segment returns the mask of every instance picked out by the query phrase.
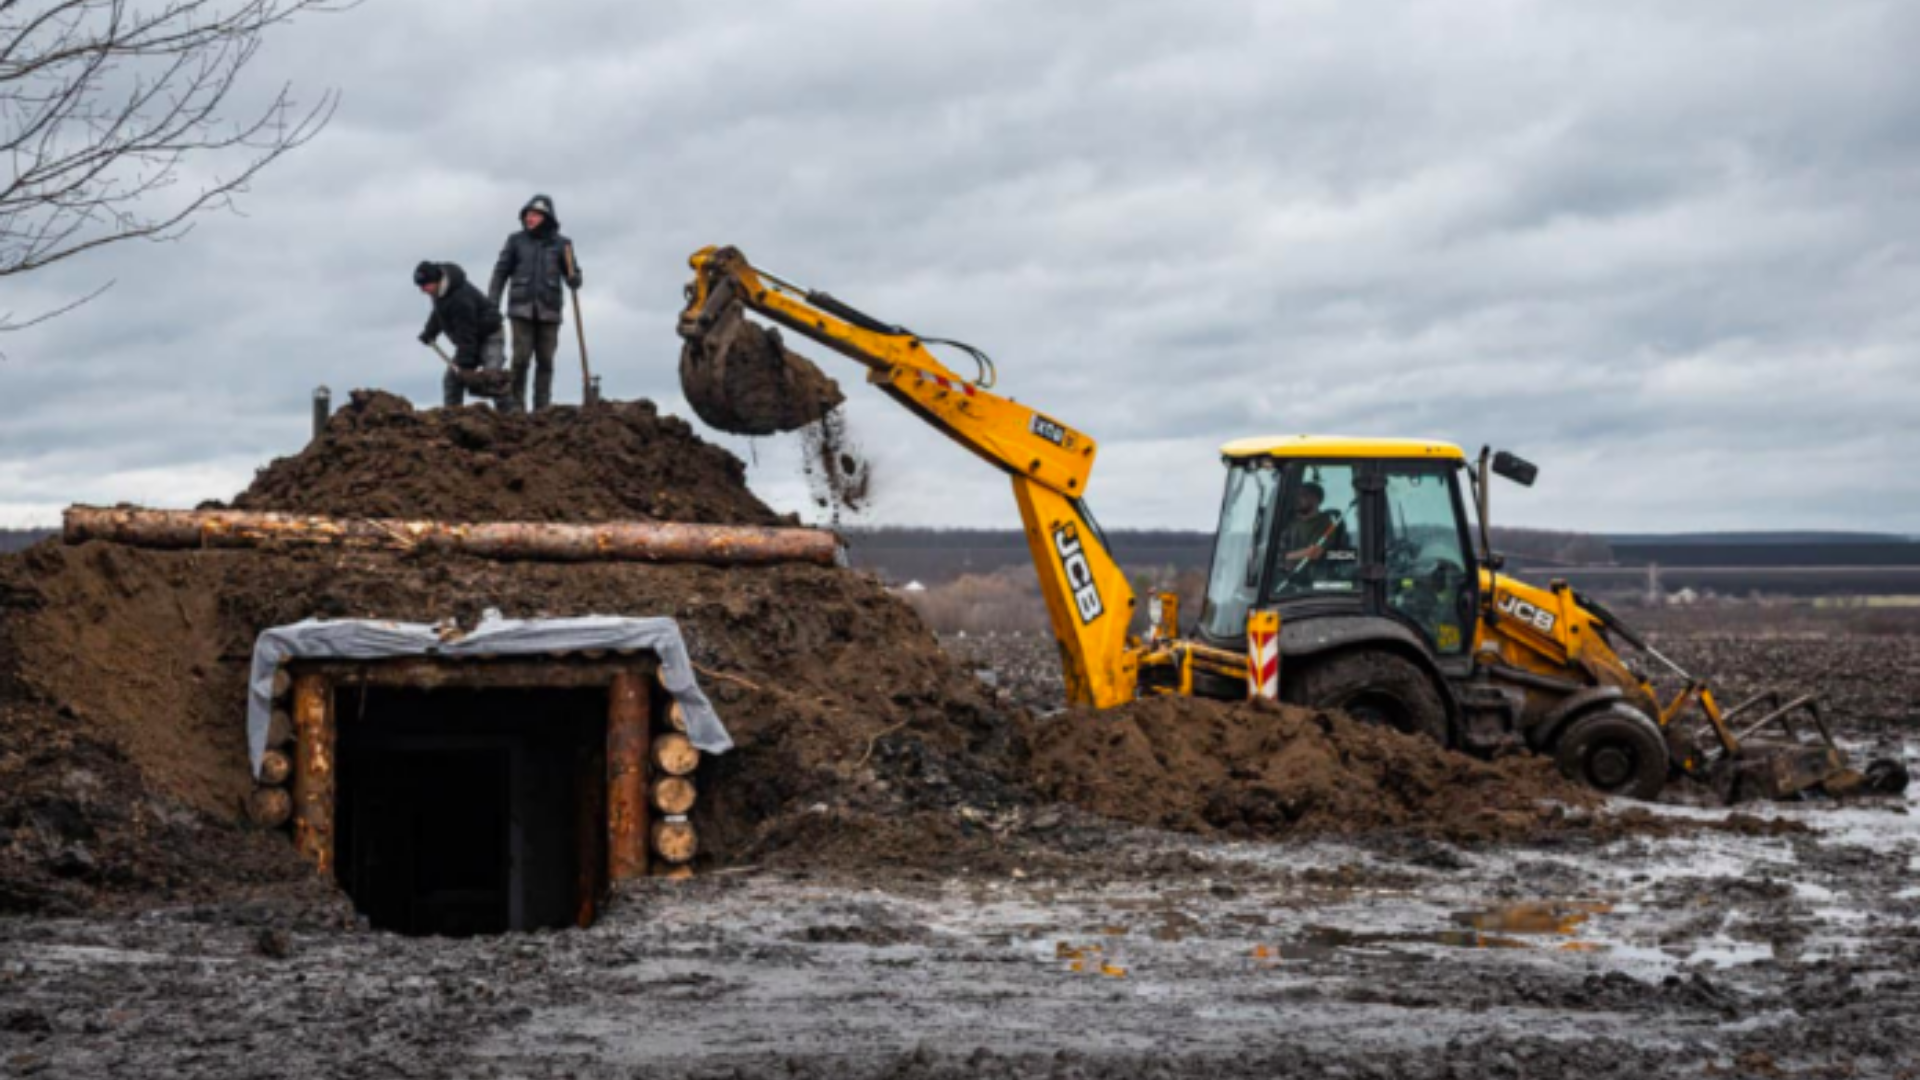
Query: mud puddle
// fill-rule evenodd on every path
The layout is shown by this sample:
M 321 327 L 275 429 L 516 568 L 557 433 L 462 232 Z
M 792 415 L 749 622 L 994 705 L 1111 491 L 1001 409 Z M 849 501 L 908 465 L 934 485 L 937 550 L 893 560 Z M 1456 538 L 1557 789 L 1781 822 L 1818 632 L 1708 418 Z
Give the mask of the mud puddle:
M 1530 1075 L 1702 1076 L 1710 1066 L 1732 1076 L 1761 1059 L 1786 1073 L 1894 1075 L 1920 1061 L 1920 901 L 1906 896 L 1920 846 L 1903 815 L 1884 811 L 1875 831 L 1884 852 L 1846 842 L 1849 835 L 1733 836 L 1463 851 L 1402 843 L 1208 843 L 1142 830 L 1113 830 L 1082 862 L 983 879 L 739 875 L 634 889 L 591 931 L 450 942 L 296 927 L 285 959 L 261 953 L 255 914 L 190 908 L 125 920 L 0 921 L 0 1061 L 54 1075 L 235 1075 L 270 1059 L 283 1075 L 402 1072 L 417 1076 L 884 1076 L 1055 1075 L 1068 1066 L 1096 1076 L 1291 1076 L 1345 1069 L 1353 1076 Z

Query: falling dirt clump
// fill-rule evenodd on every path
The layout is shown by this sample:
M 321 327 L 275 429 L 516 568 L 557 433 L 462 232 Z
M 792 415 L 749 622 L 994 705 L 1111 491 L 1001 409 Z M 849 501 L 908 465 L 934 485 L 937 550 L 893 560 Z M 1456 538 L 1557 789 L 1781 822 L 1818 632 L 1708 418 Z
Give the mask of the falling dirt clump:
M 1267 703 L 1222 702 L 1162 696 L 1101 713 L 1068 713 L 1030 724 L 1035 786 L 1041 793 L 1119 820 L 1174 830 L 1251 838 L 1404 831 L 1456 841 L 1519 839 L 1560 828 L 1569 810 L 1596 807 L 1598 797 L 1560 777 L 1546 759 L 1518 756 L 1488 763 L 1451 752 L 1425 739 L 1362 724 L 1341 715 Z
M 870 499 L 872 479 L 870 463 L 861 455 L 848 432 L 844 410 L 836 408 L 819 421 L 802 430 L 803 468 L 814 504 L 829 511 L 831 525 L 839 526 L 844 515 L 857 514 L 865 509 Z
M 298 454 L 273 461 L 232 503 L 234 509 L 461 521 L 585 521 L 636 520 L 755 525 L 777 524 L 780 518 L 746 489 L 744 464 L 726 450 L 702 442 L 683 419 L 661 415 L 651 401 L 605 402 L 588 408 L 558 407 L 524 416 L 482 406 L 417 411 L 403 398 L 377 391 L 355 391 L 349 404 L 331 419 L 323 435 Z

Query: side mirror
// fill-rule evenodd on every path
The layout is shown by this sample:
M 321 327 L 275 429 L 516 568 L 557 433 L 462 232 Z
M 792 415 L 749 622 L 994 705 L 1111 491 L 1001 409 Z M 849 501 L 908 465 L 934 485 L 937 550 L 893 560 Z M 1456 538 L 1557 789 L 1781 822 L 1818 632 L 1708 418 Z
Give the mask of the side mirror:
M 1537 466 L 1502 449 L 1494 455 L 1491 466 L 1492 471 L 1498 475 L 1525 487 L 1531 487 L 1534 483 L 1539 471 Z

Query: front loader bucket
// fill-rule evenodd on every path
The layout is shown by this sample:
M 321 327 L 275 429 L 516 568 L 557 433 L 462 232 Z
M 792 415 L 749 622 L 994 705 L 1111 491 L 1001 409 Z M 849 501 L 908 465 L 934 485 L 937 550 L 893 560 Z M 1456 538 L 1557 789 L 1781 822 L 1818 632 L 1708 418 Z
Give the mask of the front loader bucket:
M 1837 796 L 1855 793 L 1864 785 L 1865 777 L 1847 765 L 1844 755 L 1835 748 L 1797 744 L 1752 742 L 1743 745 L 1730 762 L 1733 772 L 1733 801 L 1786 799 L 1807 791 L 1818 789 Z
M 740 435 L 767 435 L 795 431 L 820 421 L 846 400 L 838 384 L 807 359 L 785 350 L 779 332 L 750 323 L 738 301 L 728 304 L 698 332 L 687 334 L 679 368 L 683 391 L 698 417 L 714 428 Z
M 1787 799 L 1816 791 L 1836 798 L 1871 793 L 1898 794 L 1907 787 L 1908 774 L 1900 762 L 1874 761 L 1863 771 L 1855 768 L 1833 738 L 1812 694 L 1785 699 L 1778 692 L 1760 694 L 1718 716 L 1716 725 L 1732 749 L 1712 766 L 1732 802 L 1760 799 Z M 1757 717 L 1735 731 L 1735 723 L 1757 713 Z

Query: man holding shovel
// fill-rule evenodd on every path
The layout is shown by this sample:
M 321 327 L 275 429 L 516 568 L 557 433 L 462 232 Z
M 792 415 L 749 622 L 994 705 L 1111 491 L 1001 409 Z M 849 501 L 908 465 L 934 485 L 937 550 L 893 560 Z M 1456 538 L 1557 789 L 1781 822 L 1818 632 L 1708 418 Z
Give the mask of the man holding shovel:
M 515 405 L 524 410 L 529 365 L 534 367 L 533 409 L 538 410 L 550 406 L 554 358 L 558 344 L 565 303 L 563 287 L 578 291 L 583 279 L 569 240 L 560 233 L 551 197 L 536 194 L 520 211 L 521 230 L 508 237 L 495 266 L 488 297 L 496 309 L 509 282 L 508 311 L 513 330 L 512 386 Z
M 444 333 L 456 350 L 451 360 L 441 354 L 449 367 L 443 379 L 443 404 L 449 407 L 461 406 L 469 389 L 478 397 L 491 399 L 497 407 L 506 407 L 504 325 L 499 311 L 469 280 L 458 264 L 424 261 L 417 266 L 412 277 L 416 286 L 432 299 L 433 309 L 419 340 L 438 351 L 437 339 Z

